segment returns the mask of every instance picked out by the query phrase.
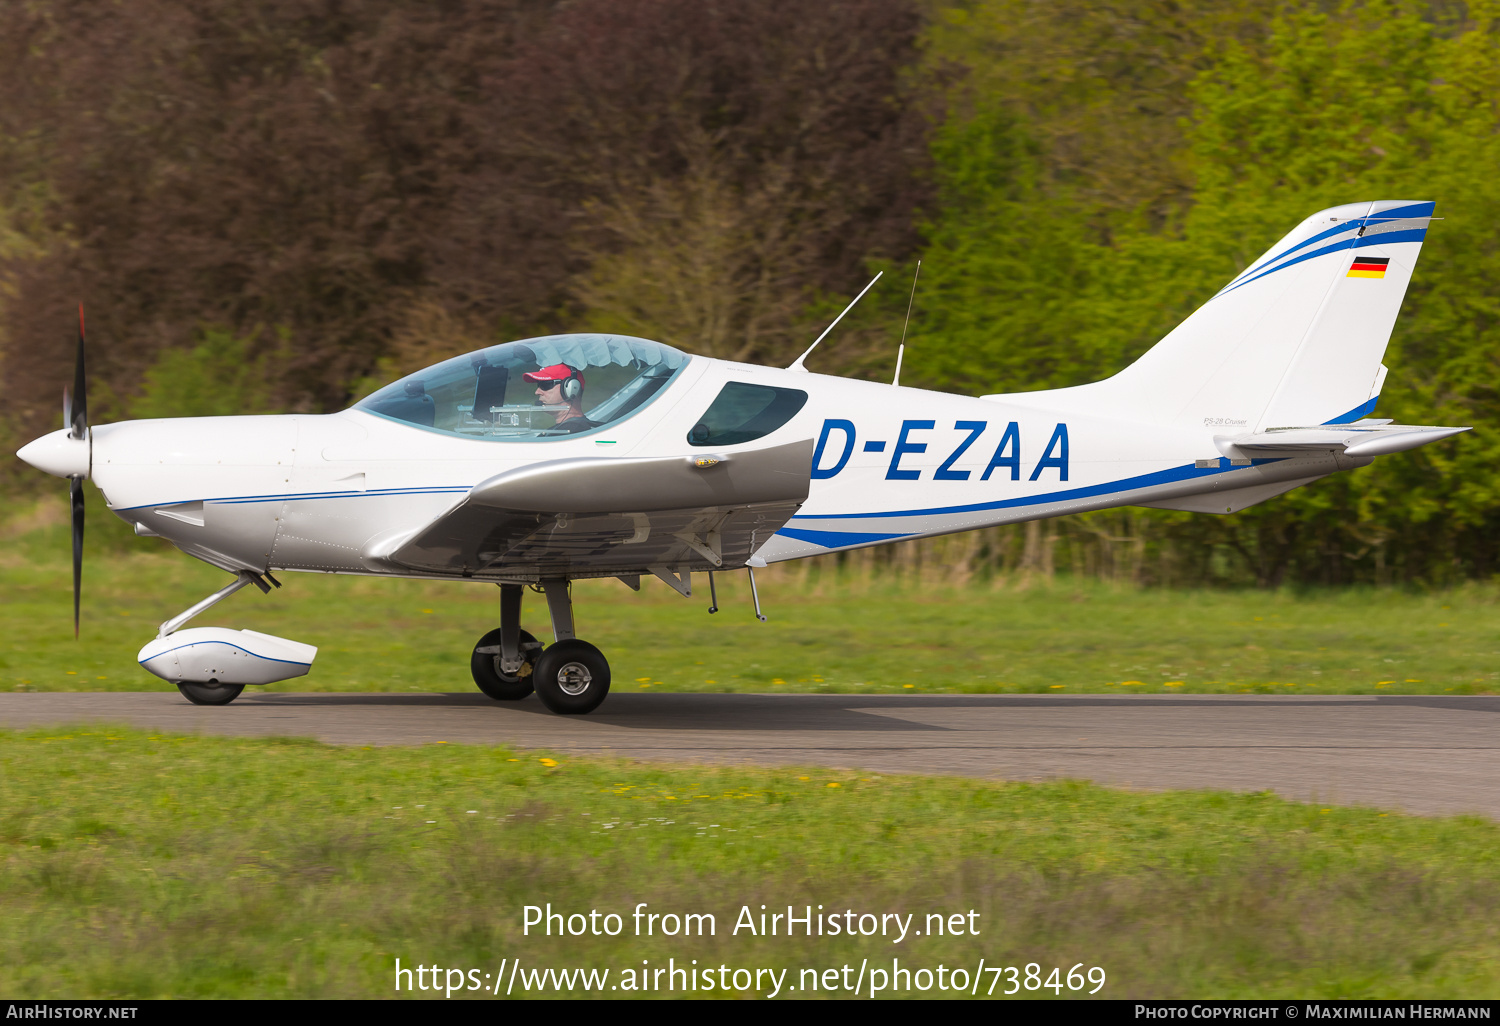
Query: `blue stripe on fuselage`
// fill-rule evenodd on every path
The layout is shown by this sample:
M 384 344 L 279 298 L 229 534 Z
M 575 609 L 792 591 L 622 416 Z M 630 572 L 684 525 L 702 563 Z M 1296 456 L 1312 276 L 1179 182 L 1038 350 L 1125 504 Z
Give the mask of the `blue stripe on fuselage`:
M 776 534 L 830 548 L 836 548 L 892 540 L 907 537 L 907 534 L 895 533 L 873 533 L 822 531 L 782 527 Z
M 989 502 L 946 507 L 866 513 L 822 514 L 796 514 L 793 521 L 873 519 L 978 512 L 1081 499 L 1210 476 L 1244 468 L 1230 467 L 1228 458 L 1221 458 L 1216 468 L 1200 468 L 1195 465 L 1186 465 L 1097 485 Z M 1252 459 L 1252 466 L 1280 462 L 1279 458 Z

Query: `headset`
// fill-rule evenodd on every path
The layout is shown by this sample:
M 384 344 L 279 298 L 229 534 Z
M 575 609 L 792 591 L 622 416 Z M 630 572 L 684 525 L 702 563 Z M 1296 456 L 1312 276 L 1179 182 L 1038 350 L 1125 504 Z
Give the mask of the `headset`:
M 561 382 L 561 395 L 564 400 L 571 403 L 581 396 L 583 389 L 583 382 L 577 370 L 570 367 L 569 376 Z

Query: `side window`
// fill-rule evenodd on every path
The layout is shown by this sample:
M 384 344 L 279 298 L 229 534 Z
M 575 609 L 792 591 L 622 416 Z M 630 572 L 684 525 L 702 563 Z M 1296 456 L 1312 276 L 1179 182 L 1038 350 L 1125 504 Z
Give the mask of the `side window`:
M 761 438 L 784 425 L 802 409 L 809 396 L 801 390 L 734 382 L 725 385 L 715 400 L 688 433 L 688 441 L 695 446 L 731 445 Z

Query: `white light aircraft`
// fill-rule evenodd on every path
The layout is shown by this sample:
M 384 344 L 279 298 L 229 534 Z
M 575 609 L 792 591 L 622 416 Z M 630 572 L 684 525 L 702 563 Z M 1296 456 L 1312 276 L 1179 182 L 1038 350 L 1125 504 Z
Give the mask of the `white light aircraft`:
M 182 625 L 246 584 L 268 592 L 282 571 L 481 581 L 500 585 L 499 625 L 476 642 L 470 667 L 479 689 L 499 701 L 536 695 L 554 713 L 587 713 L 607 696 L 611 671 L 600 650 L 574 636 L 570 581 L 613 577 L 636 589 L 651 574 L 687 595 L 695 573 L 749 569 L 757 617 L 754 567 L 830 552 L 1123 505 L 1230 514 L 1317 479 L 1468 430 L 1370 420 L 1386 375 L 1382 357 L 1434 210 L 1432 202 L 1378 201 L 1335 207 L 1309 217 L 1134 363 L 1107 380 L 1070 388 L 972 397 L 807 373 L 801 364 L 775 369 L 695 356 L 645 339 L 597 334 L 555 335 L 498 345 L 418 371 L 336 414 L 245 416 L 138 421 L 88 426 L 81 323 L 73 399 L 65 404 L 65 427 L 23 447 L 22 460 L 73 482 L 75 632 L 85 477 L 94 480 L 114 515 L 235 576 L 228 586 L 167 621 L 138 658 L 196 704 L 228 704 L 246 687 L 307 674 L 316 648 L 256 632 Z M 545 595 L 554 641 L 546 646 L 520 626 L 523 588 Z

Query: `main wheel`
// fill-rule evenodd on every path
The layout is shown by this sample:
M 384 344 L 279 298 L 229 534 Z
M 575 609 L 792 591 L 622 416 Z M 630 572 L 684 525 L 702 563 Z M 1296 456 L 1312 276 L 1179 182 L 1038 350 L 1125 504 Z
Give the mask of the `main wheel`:
M 576 638 L 555 643 L 544 650 L 537 662 L 534 681 L 538 698 L 552 712 L 563 714 L 585 714 L 597 708 L 607 695 L 610 683 L 610 668 L 604 656 L 595 646 Z
M 515 674 L 507 674 L 501 670 L 502 629 L 497 628 L 484 635 L 476 645 L 471 658 L 471 673 L 478 688 L 490 698 L 502 701 L 520 700 L 532 693 L 534 670 L 543 646 L 532 634 L 523 630 L 519 632 L 519 645 L 523 664 Z
M 214 706 L 227 705 L 239 696 L 245 685 L 222 684 L 217 681 L 208 682 L 178 682 L 176 686 L 181 694 L 192 703 L 197 705 Z

